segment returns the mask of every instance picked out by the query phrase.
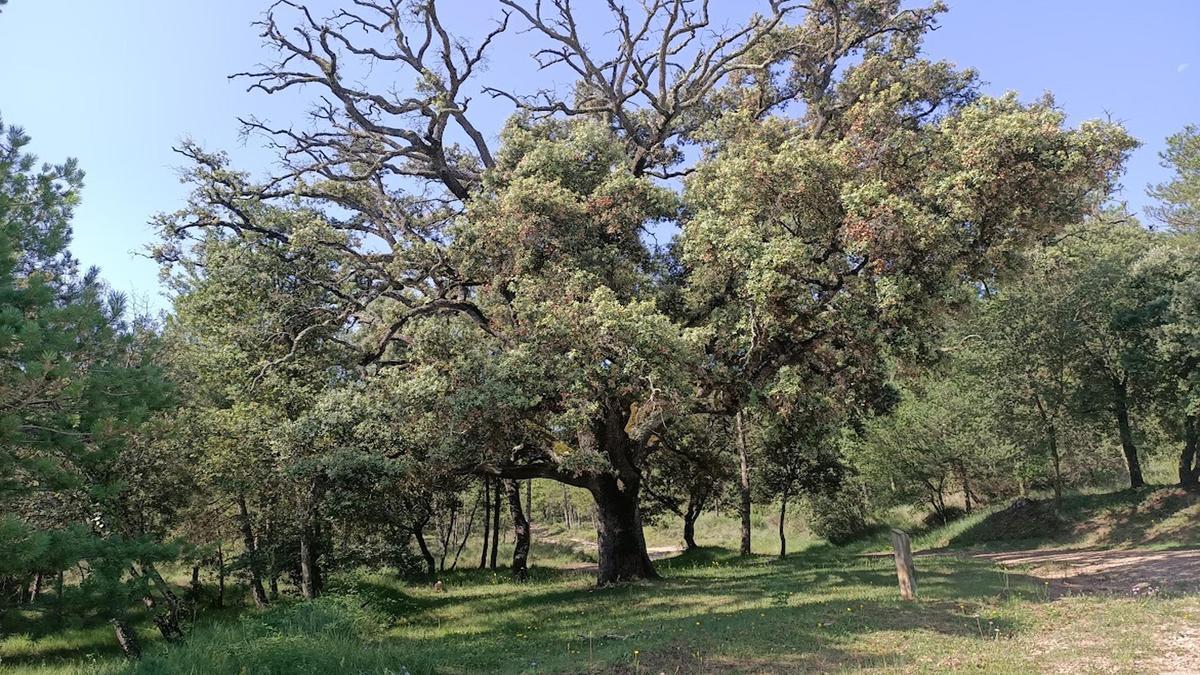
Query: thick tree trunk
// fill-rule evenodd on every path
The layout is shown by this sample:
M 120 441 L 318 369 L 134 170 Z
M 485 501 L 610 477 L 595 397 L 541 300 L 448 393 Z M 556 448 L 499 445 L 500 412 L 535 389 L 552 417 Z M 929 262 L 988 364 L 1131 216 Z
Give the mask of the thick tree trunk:
M 490 569 L 497 569 L 498 550 L 500 526 L 501 488 L 498 480 L 494 487 L 492 497 L 492 536 L 490 556 Z
M 1184 438 L 1184 446 L 1180 457 L 1179 468 L 1179 481 L 1181 486 L 1187 486 L 1196 485 L 1200 476 L 1200 468 L 1197 464 L 1200 441 L 1200 432 L 1196 417 L 1186 415 L 1183 422 Z
M 515 544 L 512 563 L 512 573 L 515 581 L 525 581 L 528 577 L 528 558 L 530 546 L 530 527 L 521 506 L 521 498 L 520 483 L 515 480 L 504 480 L 503 484 L 509 503 L 514 530 L 514 538 Z
M 257 608 L 262 609 L 266 608 L 269 603 L 262 581 L 262 573 L 259 552 L 253 532 L 251 520 L 245 496 L 239 493 L 237 499 L 239 522 L 244 547 L 248 558 L 248 569 L 250 576 L 250 585 L 253 599 Z
M 1130 482 L 1130 487 L 1134 489 L 1139 488 L 1145 485 L 1135 444 L 1129 417 L 1127 389 L 1124 382 L 1113 379 L 1114 393 L 1114 410 L 1116 417 L 1121 444 L 1129 472 Z
M 751 553 L 751 511 L 750 470 L 748 452 L 746 440 L 744 416 L 740 410 L 735 416 L 736 443 L 738 448 L 740 465 L 739 484 L 740 501 L 739 507 L 741 522 L 741 532 L 740 555 L 748 557 Z
M 119 618 L 115 618 L 110 621 L 113 626 L 116 639 L 121 650 L 125 657 L 131 659 L 140 659 L 141 655 L 141 650 L 140 643 L 135 632 L 124 619 Z
M 491 513 L 491 505 L 490 488 L 491 478 L 484 477 L 482 482 L 483 484 L 483 503 L 484 507 L 481 556 L 479 565 L 479 569 L 485 569 L 487 565 L 491 527 L 490 523 Z
M 635 480 L 632 486 L 609 475 L 597 477 L 590 488 L 597 506 L 599 572 L 597 580 L 598 586 L 626 581 L 659 578 L 648 555 L 644 537 L 642 517 L 638 501 L 638 486 Z

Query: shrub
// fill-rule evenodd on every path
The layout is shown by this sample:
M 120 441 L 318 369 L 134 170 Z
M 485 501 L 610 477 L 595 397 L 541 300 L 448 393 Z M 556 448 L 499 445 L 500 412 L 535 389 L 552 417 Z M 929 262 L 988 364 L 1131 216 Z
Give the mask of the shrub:
M 935 511 L 927 514 L 923 519 L 922 523 L 925 528 L 931 529 L 945 525 L 960 519 L 966 515 L 966 511 L 962 508 L 952 505 L 944 507 L 941 513 Z
M 848 543 L 864 535 L 868 531 L 867 512 L 860 482 L 852 479 L 846 481 L 836 490 L 826 493 L 815 493 L 808 498 L 809 521 L 812 532 L 836 545 Z
M 384 672 L 405 673 L 403 654 L 378 642 L 391 619 L 355 593 L 328 594 L 312 601 L 278 605 L 265 612 L 246 615 L 236 622 L 221 622 L 200 626 L 180 645 L 162 645 L 135 666 L 135 673 L 280 673 Z

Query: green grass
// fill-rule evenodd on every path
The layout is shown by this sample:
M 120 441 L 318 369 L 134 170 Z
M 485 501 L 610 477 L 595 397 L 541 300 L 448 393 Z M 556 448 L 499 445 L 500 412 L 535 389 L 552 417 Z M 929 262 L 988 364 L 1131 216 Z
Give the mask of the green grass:
M 887 529 L 893 525 L 912 533 L 914 551 L 927 551 L 940 549 L 1003 550 L 1049 548 L 1123 548 L 1168 549 L 1200 546 L 1200 492 L 1173 487 L 1151 487 L 1135 490 L 1120 490 L 1108 492 L 1086 492 L 1064 495 L 1062 509 L 1056 513 L 1050 496 L 1039 495 L 1032 509 L 1008 511 L 1009 502 L 994 504 L 944 525 L 924 527 L 905 508 L 894 512 L 887 523 L 868 536 L 841 549 L 845 552 L 883 552 L 892 550 Z
M 505 573 L 466 568 L 439 575 L 447 592 L 435 593 L 430 580 L 407 582 L 385 572 L 334 576 L 329 594 L 314 603 L 284 602 L 263 613 L 246 608 L 203 614 L 182 645 L 162 645 L 143 627 L 147 656 L 137 665 L 118 658 L 108 626 L 81 621 L 62 632 L 44 633 L 34 617 L 3 619 L 6 635 L 0 638 L 0 671 L 49 673 L 349 673 L 610 672 L 648 673 L 820 671 L 935 672 L 966 670 L 993 672 L 1186 670 L 1163 655 L 1186 653 L 1197 636 L 1189 626 L 1200 620 L 1200 598 L 1192 596 L 1146 598 L 1074 597 L 1050 600 L 1044 582 L 982 562 L 944 557 L 918 559 L 919 602 L 899 601 L 892 561 L 856 555 L 874 542 L 838 549 L 807 540 L 805 550 L 784 560 L 762 554 L 743 560 L 727 549 L 710 547 L 658 561 L 663 580 L 597 590 L 589 573 L 562 567 L 585 556 L 562 546 L 536 545 L 532 580 L 525 584 L 512 584 Z M 1194 501 L 1191 495 L 1161 490 L 1127 494 L 1072 496 L 1064 510 L 1064 528 L 1055 542 L 1107 541 L 1118 544 L 1191 543 Z M 918 546 L 933 548 L 995 530 L 994 512 L 983 512 L 917 536 Z M 775 550 L 767 516 L 756 535 L 764 549 Z M 651 545 L 674 536 L 670 530 L 650 530 Z M 714 529 L 729 538 L 727 523 Z M 478 555 L 463 562 L 474 568 Z
M 1037 668 L 1045 649 L 1061 649 L 1061 658 L 1131 671 L 1156 648 L 1145 636 L 1193 620 L 1200 612 L 1196 598 L 1138 600 L 1077 598 L 1048 602 L 1042 584 L 979 562 L 923 558 L 919 565 L 920 601 L 908 604 L 897 599 L 892 561 L 807 554 L 783 560 L 761 557 L 743 560 L 722 549 L 706 549 L 660 562 L 664 580 L 596 590 L 589 575 L 538 568 L 531 582 L 519 586 L 487 571 L 466 571 L 445 575 L 445 594 L 380 573 L 340 578 L 331 593 L 316 603 L 294 603 L 199 625 L 181 646 L 148 645 L 144 661 L 131 667 L 110 654 L 79 655 L 57 637 L 36 641 L 11 637 L 1 643 L 6 667 L 22 672 L 255 673 L 610 672 L 687 672 L 780 669 L 828 671 L 866 669 L 936 672 L 956 667 L 1013 673 Z

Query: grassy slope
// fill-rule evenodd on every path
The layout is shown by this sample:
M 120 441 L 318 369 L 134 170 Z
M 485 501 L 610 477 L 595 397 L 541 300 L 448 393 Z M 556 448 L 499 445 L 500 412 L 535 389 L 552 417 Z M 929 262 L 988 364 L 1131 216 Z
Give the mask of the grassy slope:
M 1200 546 L 1200 493 L 1171 487 L 1101 493 L 1073 494 L 1064 497 L 1061 511 L 1056 514 L 1051 500 L 1043 499 L 1024 509 L 1009 509 L 1002 505 L 978 512 L 945 526 L 918 532 L 913 540 L 916 549 L 953 548 L 1005 549 L 1098 547 L 1163 549 Z M 880 549 L 881 541 L 876 539 L 871 542 L 873 548 Z
M 1050 603 L 1040 582 L 1018 574 L 1005 574 L 985 563 L 944 558 L 922 559 L 919 565 L 921 600 L 913 605 L 897 601 L 891 561 L 854 557 L 851 550 L 815 545 L 784 561 L 764 555 L 741 561 L 726 550 L 709 548 L 659 562 L 664 581 L 596 590 L 588 574 L 538 567 L 530 584 L 516 586 L 493 572 L 471 570 L 444 574 L 448 593 L 433 593 L 428 583 L 408 584 L 385 574 L 336 579 L 336 591 L 317 603 L 283 605 L 261 614 L 246 610 L 239 619 L 221 615 L 202 622 L 181 647 L 147 646 L 147 658 L 133 670 L 140 673 L 509 672 L 609 671 L 668 672 L 874 669 L 885 672 L 937 672 L 954 669 L 1023 672 L 1045 669 L 1129 671 L 1170 669 L 1173 664 L 1144 661 L 1175 648 L 1160 641 L 1176 638 L 1200 618 L 1198 598 L 1065 598 Z M 1194 543 L 1195 498 L 1169 490 L 1138 495 L 1072 496 L 1064 510 L 1066 525 L 1050 539 L 1059 545 L 1099 543 L 1173 545 Z M 114 656 L 107 627 L 83 627 L 40 640 L 17 636 L 0 640 L 0 664 L 21 672 L 126 672 L 127 666 Z M 998 532 L 995 516 L 980 514 L 920 536 L 918 543 L 929 548 Z M 541 560 L 561 563 L 572 556 L 542 549 Z M 757 539 L 773 546 L 763 530 Z

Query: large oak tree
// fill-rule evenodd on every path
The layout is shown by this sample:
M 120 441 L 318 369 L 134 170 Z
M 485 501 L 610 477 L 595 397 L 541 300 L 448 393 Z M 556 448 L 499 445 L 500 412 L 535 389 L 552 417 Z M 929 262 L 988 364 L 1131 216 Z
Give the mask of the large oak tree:
M 253 237 L 327 247 L 336 266 L 323 284 L 340 299 L 313 321 L 323 328 L 291 332 L 296 343 L 335 325 L 359 353 L 362 374 L 395 391 L 431 460 L 459 471 L 511 479 L 548 478 L 588 489 L 599 507 L 600 583 L 656 576 L 643 540 L 639 500 L 642 480 L 674 422 L 694 414 L 733 415 L 760 401 L 784 410 L 815 392 L 853 408 L 877 399 L 883 354 L 894 348 L 920 349 L 923 335 L 960 283 L 996 274 L 1022 246 L 1074 222 L 1105 195 L 1132 143 L 1120 128 L 1096 121 L 1070 130 L 1053 102 L 980 97 L 973 72 L 923 58 L 919 46 L 942 8 L 902 9 L 898 0 L 773 0 L 739 27 L 717 32 L 704 0 L 655 0 L 633 7 L 610 1 L 607 40 L 566 1 L 499 0 L 497 27 L 472 46 L 449 33 L 433 1 L 356 0 L 326 18 L 286 0 L 273 5 L 261 25 L 279 60 L 241 76 L 268 95 L 300 88 L 316 97 L 310 128 L 278 127 L 254 118 L 245 122 L 278 148 L 285 171 L 260 182 L 230 171 L 222 158 L 189 146 L 198 185 L 193 207 L 163 222 L 171 254 L 186 254 L 185 240 L 195 232 L 222 227 Z M 567 93 L 503 81 L 486 88 L 478 75 L 509 24 L 520 24 L 547 78 L 566 75 L 576 84 Z M 494 149 L 471 110 L 487 94 L 518 109 Z M 322 213 L 321 228 L 282 230 L 247 202 L 291 205 Z M 653 247 L 651 232 L 679 230 L 672 247 Z

